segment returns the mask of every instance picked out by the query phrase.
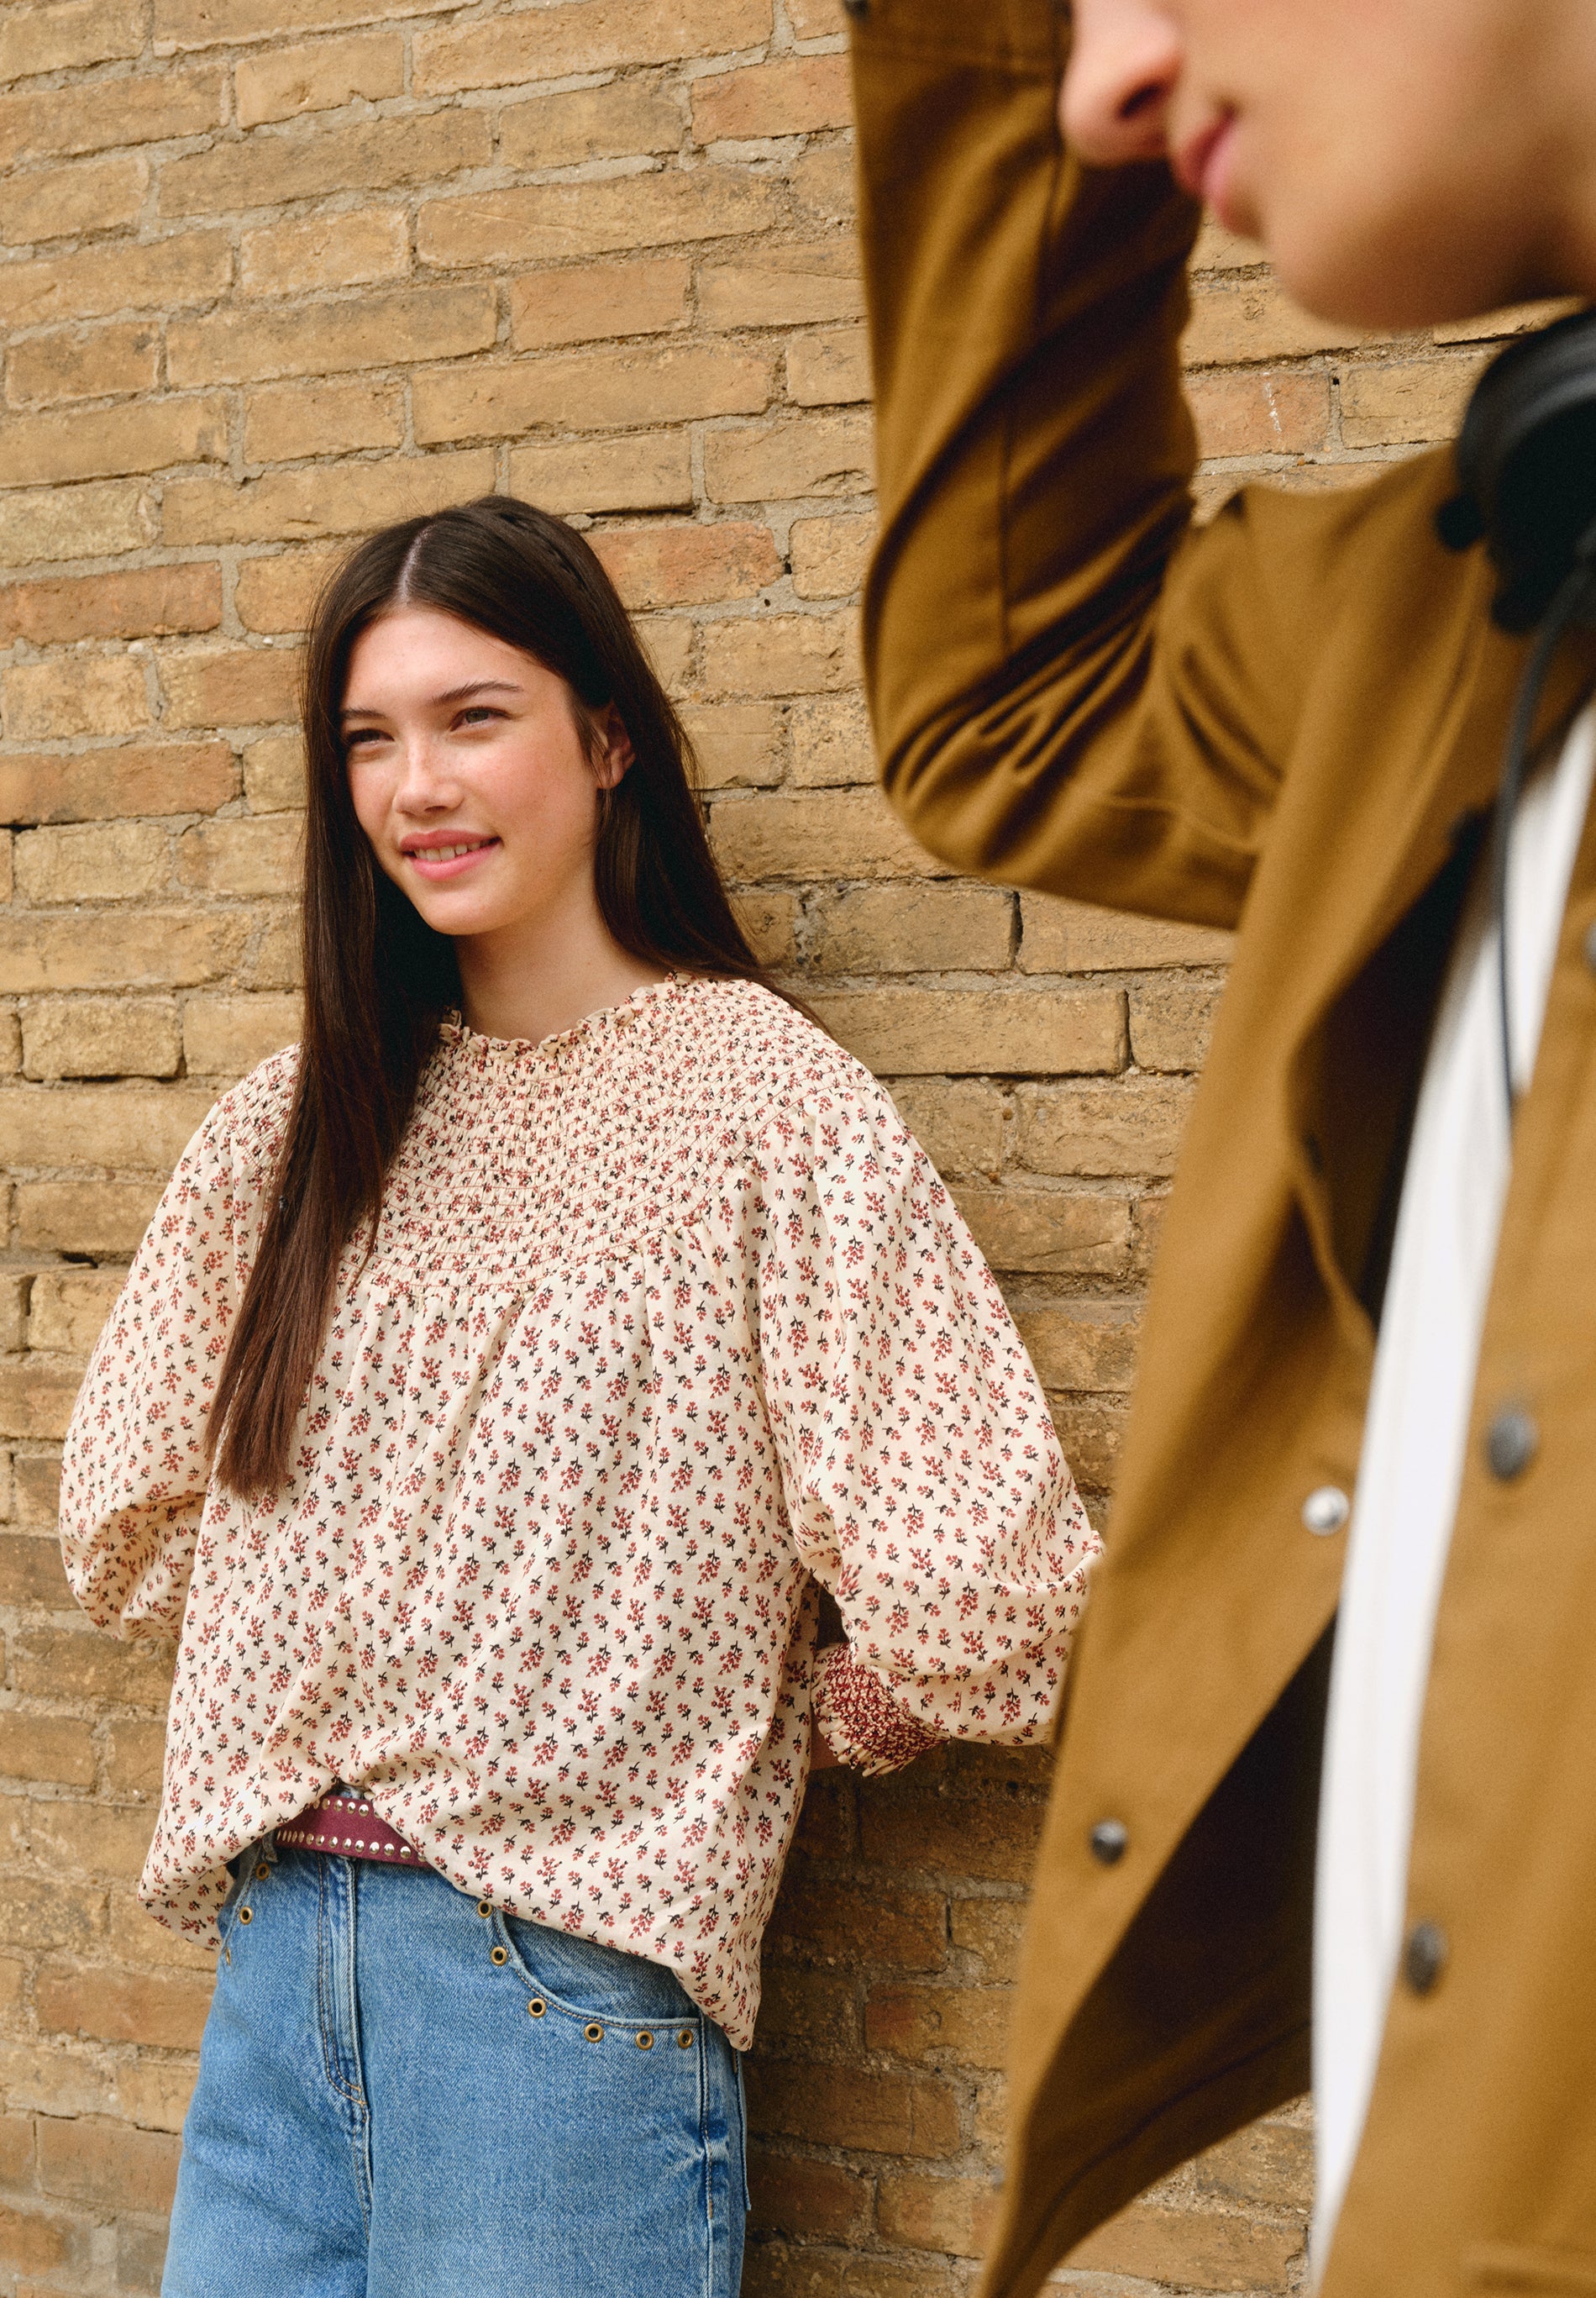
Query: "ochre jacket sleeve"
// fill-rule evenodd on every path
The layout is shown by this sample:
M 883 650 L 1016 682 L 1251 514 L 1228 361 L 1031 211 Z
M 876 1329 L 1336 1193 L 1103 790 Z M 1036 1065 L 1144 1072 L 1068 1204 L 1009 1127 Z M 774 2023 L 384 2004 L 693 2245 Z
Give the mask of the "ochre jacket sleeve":
M 1066 29 L 1051 0 L 872 0 L 853 31 L 862 236 L 876 386 L 881 535 L 865 590 L 864 648 L 874 727 L 888 798 L 922 843 L 963 870 L 1145 913 L 1230 927 L 1239 915 L 1304 696 L 1316 625 L 1343 574 L 1355 515 L 1346 500 L 1249 489 L 1200 533 L 1190 528 L 1194 429 L 1179 385 L 1178 342 L 1188 311 L 1185 264 L 1198 218 L 1162 165 L 1090 171 L 1062 149 L 1055 115 Z

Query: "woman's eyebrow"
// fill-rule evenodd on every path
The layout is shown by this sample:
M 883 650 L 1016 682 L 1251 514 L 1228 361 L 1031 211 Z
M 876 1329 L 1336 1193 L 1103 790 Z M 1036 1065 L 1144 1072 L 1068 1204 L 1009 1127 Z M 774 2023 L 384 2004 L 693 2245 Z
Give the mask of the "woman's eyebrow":
M 432 707 L 460 701 L 482 693 L 498 691 L 512 694 L 522 694 L 526 690 L 514 682 L 483 680 L 469 682 L 429 698 L 428 707 Z M 378 707 L 346 704 L 340 714 L 341 718 L 376 716 L 383 715 Z

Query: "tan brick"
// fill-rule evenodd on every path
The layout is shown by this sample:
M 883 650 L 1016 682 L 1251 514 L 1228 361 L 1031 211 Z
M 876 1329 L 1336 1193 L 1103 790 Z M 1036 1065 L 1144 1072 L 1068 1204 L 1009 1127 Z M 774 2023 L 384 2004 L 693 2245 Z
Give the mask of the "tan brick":
M 174 2135 L 136 2129 L 111 2120 L 85 2117 L 79 2120 L 42 2117 L 38 2125 L 40 2190 L 102 2209 L 158 2211 L 170 2210 L 181 2145 Z
M 77 1359 L 62 1359 L 32 1351 L 24 1356 L 0 1360 L 0 1434 L 12 1437 L 58 1441 L 64 1434 L 81 1380 L 82 1366 Z M 11 1136 L 6 1121 L 12 1112 L 5 1105 L 22 1096 L 10 1093 L 0 1095 L 0 1128 L 28 1149 L 41 1145 L 25 1135 Z M 55 1159 L 37 1155 L 25 1160 L 35 1163 L 53 1162 Z M 26 1689 L 20 1674 L 13 1676 L 20 1689 Z M 49 1697 L 53 1688 L 45 1685 L 44 1692 Z
M 827 2241 L 852 2241 L 869 2232 L 873 2213 L 873 2190 L 868 2179 L 837 2163 L 779 2156 L 761 2151 L 755 2153 L 749 2165 L 754 2231 L 776 2231 Z
M 695 659 L 698 626 L 689 616 L 679 613 L 660 613 L 633 617 L 635 631 L 668 694 L 678 698 L 687 692 Z
M 270 1054 L 298 1040 L 301 1025 L 300 1000 L 292 995 L 268 994 L 251 996 L 207 996 L 189 998 L 185 1009 L 183 1043 L 188 1074 L 234 1078 L 243 1076 Z
M 510 282 L 511 342 L 519 350 L 537 350 L 621 335 L 630 337 L 658 333 L 679 326 L 685 319 L 691 277 L 691 261 L 680 257 L 646 258 L 531 272 Z
M 751 46 L 769 38 L 772 28 L 769 0 L 569 0 L 507 16 L 417 34 L 414 51 L 417 92 L 434 94 L 527 83 Z
M 4 732 L 10 740 L 57 740 L 79 735 L 115 735 L 146 728 L 149 719 L 144 675 L 138 660 L 124 656 L 90 657 L 72 656 L 17 665 L 5 673 L 3 680 Z
M 1091 1392 L 1126 1392 L 1132 1386 L 1141 1313 L 1137 1303 L 1115 1301 L 1079 1301 L 1016 1309 L 1016 1322 L 1041 1378 L 1049 1389 Z
M 1181 348 L 1187 366 L 1198 368 L 1278 360 L 1353 345 L 1364 339 L 1359 329 L 1307 313 L 1289 299 L 1271 277 L 1239 279 L 1226 277 L 1193 285 L 1191 319 Z
M 12 406 L 26 408 L 153 391 L 159 369 L 160 336 L 157 326 L 146 321 L 112 324 L 86 331 L 63 330 L 21 340 L 11 346 L 6 361 L 6 398 Z
M 45 4 L 12 6 L 0 24 L 0 83 L 139 55 L 144 43 L 144 11 L 140 0 L 45 0 Z
M 1124 1005 L 1118 990 L 1092 988 L 1060 991 L 891 988 L 817 993 L 812 1002 L 825 1024 L 867 1067 L 891 1075 L 965 1073 L 1071 1074 L 1118 1071 L 1126 1060 Z
M 309 122 L 297 133 L 251 137 L 243 144 L 218 144 L 210 150 L 164 163 L 156 195 L 160 214 L 172 218 L 228 213 L 353 190 L 366 195 L 410 184 L 435 185 L 461 171 L 486 165 L 491 155 L 490 122 L 486 113 L 452 109 L 429 115 L 385 118 L 333 128 Z
M 323 550 L 290 550 L 274 557 L 246 560 L 240 567 L 234 591 L 235 609 L 246 630 L 272 633 L 297 633 L 304 632 L 317 592 L 343 554 Z
M 160 666 L 167 725 L 183 729 L 269 723 L 297 716 L 299 656 L 296 649 L 256 647 L 164 655 Z
M 1329 376 L 1289 371 L 1218 371 L 1193 376 L 1186 390 L 1197 428 L 1199 454 L 1205 459 L 1311 452 L 1324 447 L 1328 436 L 1330 411 Z
M 769 402 L 771 388 L 770 362 L 764 355 L 731 347 L 673 347 L 628 353 L 620 351 L 518 361 L 512 365 L 465 367 L 418 376 L 413 387 L 413 422 L 417 443 L 427 445 L 480 436 L 521 435 L 531 428 L 599 430 L 758 411 Z
M 125 1170 L 172 1169 L 210 1104 L 211 1095 L 183 1087 L 89 1086 L 9 1087 L 0 1091 L 0 1158 L 18 1167 L 53 1169 L 80 1165 Z M 54 1435 L 61 1430 L 13 1427 L 9 1434 Z M 25 1377 L 47 1384 L 47 1369 L 42 1364 Z
M 126 1882 L 136 1882 L 145 1864 L 152 1830 L 152 1816 L 147 1810 L 120 1808 L 101 1803 L 53 1798 L 32 1801 L 24 1807 L 27 1814 L 25 1856 L 30 1865 L 52 1872 L 115 1877 Z
M 29 564 L 110 556 L 143 548 L 154 540 L 157 522 L 150 491 L 136 482 L 65 488 L 48 487 L 0 495 L 0 561 L 14 569 Z
M 807 230 L 853 227 L 856 212 L 855 159 L 851 139 L 838 137 L 825 143 L 813 143 L 792 166 L 787 179 L 794 221 Z
M 226 406 L 218 397 L 204 397 L 110 408 L 90 413 L 75 410 L 16 417 L 0 426 L 0 486 L 48 479 L 63 482 L 122 473 L 152 471 L 195 462 L 226 460 L 228 451 Z
M 45 1080 L 105 1078 L 125 1075 L 167 1078 L 176 1075 L 183 1049 L 176 1007 L 168 1000 L 99 996 L 32 1001 L 22 1015 L 23 1069 L 29 1078 Z M 40 1340 L 38 1346 L 70 1346 L 70 1343 Z M 34 836 L 59 836 L 60 832 L 35 832 Z
M 866 2005 L 865 2038 L 867 2047 L 912 2060 L 941 2062 L 942 2054 L 959 2066 L 997 2069 L 1006 2062 L 1012 1999 L 1007 1990 L 955 1986 L 881 1985 L 872 1988 Z
M 1115 1483 L 1129 1408 L 1123 1401 L 1110 1397 L 1062 1397 L 1051 1393 L 1049 1401 L 1056 1432 L 1079 1484 L 1089 1490 L 1110 1490 Z
M 1437 344 L 1490 340 L 1501 340 L 1541 328 L 1580 306 L 1577 302 L 1559 298 L 1511 306 L 1492 312 L 1435 327 L 1431 333 Z
M 364 448 L 400 446 L 404 434 L 403 387 L 361 376 L 335 382 L 268 386 L 248 394 L 245 402 L 244 453 L 246 461 L 258 464 L 345 453 Z
M 341 212 L 265 227 L 242 235 L 240 283 L 244 293 L 263 296 L 296 295 L 403 277 L 409 266 L 407 225 L 402 209 L 376 207 L 358 213 Z
M 871 879 L 921 876 L 936 866 L 910 839 L 874 789 L 858 791 L 778 793 L 753 797 L 728 796 L 713 802 L 711 814 L 712 839 L 724 872 L 733 880 L 750 883 L 770 879 Z
M 454 358 L 491 346 L 498 328 L 494 293 L 488 287 L 427 285 L 277 313 L 224 311 L 199 319 L 176 322 L 168 329 L 168 374 L 178 386 L 221 381 L 254 381 L 294 375 L 325 375 L 424 360 Z
M 848 973 L 1000 970 L 1008 964 L 1014 909 L 1013 896 L 991 889 L 914 885 L 859 888 L 822 898 L 814 913 L 810 946 L 811 962 L 824 971 Z
M 786 2055 L 794 2052 L 858 2050 L 860 2039 L 856 2002 L 857 1990 L 852 1974 L 799 1968 L 790 1963 L 764 1970 L 755 2047 Z
M 958 2145 L 957 2102 L 949 2087 L 935 2079 L 877 2074 L 863 2083 L 851 2068 L 802 2062 L 755 2060 L 747 2067 L 752 2122 L 758 2131 L 800 2136 L 808 2142 L 918 2157 L 950 2155 Z
M 779 722 L 776 709 L 768 703 L 688 706 L 680 714 L 696 756 L 699 788 L 710 790 L 736 786 L 770 786 L 780 780 Z
M 797 695 L 834 690 L 855 683 L 859 675 L 857 621 L 852 615 L 766 615 L 717 621 L 707 625 L 703 634 L 703 678 L 707 693 L 734 695 Z M 830 801 L 834 807 L 845 807 L 852 796 Z M 921 868 L 935 869 L 919 851 Z
M 600 87 L 547 95 L 506 109 L 500 116 L 500 155 L 506 165 L 518 171 L 568 167 L 589 161 L 676 151 L 682 134 L 682 113 L 677 98 L 671 91 L 631 79 Z M 638 332 L 630 326 L 613 332 Z
M 108 1726 L 105 1735 L 105 1785 L 112 1795 L 157 1797 L 161 1790 L 166 1723 L 119 1717 Z
M 761 964 L 777 971 L 790 969 L 796 962 L 796 932 L 799 916 L 798 897 L 793 894 L 745 891 L 735 897 L 732 905 L 744 933 Z
M 862 695 L 848 693 L 809 697 L 794 703 L 789 715 L 792 747 L 792 780 L 800 787 L 819 789 L 874 782 L 874 750 Z
M 171 543 L 279 541 L 352 534 L 492 491 L 495 471 L 492 451 L 474 450 L 455 454 L 388 458 L 381 461 L 325 465 L 310 469 L 273 472 L 239 485 L 207 479 L 168 483 L 162 493 L 165 537 Z
M 1016 1097 L 1019 1123 L 1017 1152 L 1020 1162 L 1034 1171 L 1059 1174 L 1114 1175 L 1172 1174 L 1195 1086 L 1189 1082 L 1126 1079 L 1111 1086 L 1022 1087 Z
M 1138 986 L 1131 991 L 1130 1028 L 1133 1057 L 1139 1067 L 1156 1071 L 1189 1071 L 1199 1069 L 1205 1055 L 1221 993 L 1220 986 L 1206 982 L 1175 980 Z
M 52 1538 L 58 1538 L 59 1492 L 61 1474 L 60 1448 L 35 1449 L 12 1451 L 12 1480 L 17 1521 L 46 1530 Z M 19 1217 L 19 1242 L 25 1245 L 34 1241 L 22 1234 Z M 12 1194 L 20 1209 L 25 1191 L 18 1188 Z M 76 1240 L 72 1249 L 78 1251 L 93 1249 Z
M 59 1540 L 53 1535 L 10 1531 L 0 1533 L 0 1604 L 20 1607 L 36 1606 L 60 1611 L 70 1609 L 74 1600 L 66 1580 Z
M 0 1775 L 29 1781 L 45 1781 L 78 1786 L 92 1786 L 96 1771 L 90 1724 L 72 1719 L 33 1715 L 14 1709 L 0 1710 Z
M 29 1294 L 28 1333 L 29 1347 L 73 1353 L 86 1358 L 94 1346 L 122 1287 L 123 1275 L 119 1269 L 70 1269 L 42 1273 L 32 1279 Z
M 963 2258 L 978 2258 L 983 2254 L 996 2217 L 997 2192 L 995 2185 L 972 2179 L 897 2173 L 883 2178 L 878 2193 L 878 2225 L 885 2241 L 917 2250 L 938 2251 Z
M 185 987 L 210 981 L 230 973 L 243 952 L 249 921 L 236 914 L 203 914 L 192 910 L 134 909 L 124 912 L 57 916 L 0 915 L 0 988 L 24 995 L 51 990 Z
M 686 508 L 693 502 L 689 438 L 683 431 L 644 433 L 572 445 L 540 445 L 511 450 L 511 491 L 552 512 L 594 514 Z
M 1311 2128 L 1271 2120 L 1259 2121 L 1197 2157 L 1193 2166 L 1193 2180 L 1198 2193 L 1278 2212 L 1304 2215 L 1311 2209 L 1313 2191 L 1313 2144 Z
M 250 811 L 256 814 L 302 810 L 306 802 L 305 763 L 301 738 L 296 734 L 267 736 L 251 745 L 244 756 L 244 787 Z
M 70 1629 L 33 1628 L 19 1632 L 13 1645 L 12 1678 L 23 1696 L 86 1703 L 109 1700 L 120 1704 L 165 1709 L 169 1693 L 174 1656 L 169 1648 L 149 1643 L 130 1644 L 84 1626 Z
M 1426 360 L 1407 360 L 1393 365 L 1348 365 L 1340 376 L 1341 433 L 1348 447 L 1419 443 L 1449 439 L 1459 426 L 1465 406 L 1485 361 L 1484 354 Z
M 989 1980 L 1007 1985 L 1017 1977 L 1020 1948 L 1024 1925 L 1025 1909 L 1023 1902 L 982 1897 L 976 1898 L 955 1897 L 950 1905 L 950 1931 L 954 1946 L 980 1956 Z
M 872 1798 L 860 1806 L 860 1836 L 864 1857 L 900 1871 L 944 1872 L 969 1880 L 1029 1884 L 1042 1816 L 1041 1805 L 993 1798 L 934 1797 L 899 1790 L 895 1795 Z
M 0 2203 L 0 2254 L 18 2273 L 49 2275 L 52 2287 L 62 2286 L 54 2278 L 60 2270 L 70 2268 L 81 2269 L 87 2261 L 80 2228 L 72 2220 L 28 2203 L 17 2207 Z M 38 2286 L 30 2282 L 17 2284 L 19 2293 L 32 2298 Z
M 40 647 L 85 639 L 114 639 L 202 632 L 216 627 L 222 616 L 220 566 L 210 563 L 192 563 L 73 578 L 56 578 L 15 583 L 0 589 L 0 644 L 21 637 Z
M 779 577 L 783 570 L 769 528 L 755 523 L 730 521 L 605 530 L 591 537 L 596 550 L 628 608 L 635 610 L 747 598 Z
M 28 1301 L 34 1273 L 25 1269 L 9 1268 L 0 1274 L 0 1351 L 8 1353 L 21 1351 L 27 1346 Z M 0 1492 L 9 1492 L 10 1457 L 0 1454 Z
M 15 824 L 100 819 L 107 817 L 210 813 L 239 795 L 239 773 L 230 750 L 224 743 L 206 742 L 131 746 L 80 754 L 74 757 L 16 756 L 0 758 L 0 819 Z
M 55 89 L 44 103 L 32 91 L 0 98 L 0 168 L 34 158 L 53 159 L 104 149 L 206 134 L 222 124 L 225 102 L 225 77 L 216 70 L 181 71 L 167 67 L 148 74 L 112 79 Z
M 959 1182 L 952 1193 L 982 1252 L 997 1269 L 1022 1273 L 1117 1275 L 1126 1272 L 1133 1239 L 1129 1202 L 1122 1196 Z
M 693 133 L 699 144 L 778 137 L 851 124 L 849 57 L 840 54 L 783 57 L 774 61 L 697 79 L 693 87 Z
M 197 2060 L 123 2062 L 117 2068 L 113 2102 L 123 2118 L 144 2129 L 181 2133 L 197 2078 Z M 158 2290 L 167 2244 L 167 2229 L 162 2226 L 144 2229 L 123 2221 L 119 2228 L 118 2268 L 119 2281 L 129 2289 Z M 129 2247 L 135 2240 L 148 2247 L 141 2249 L 130 2271 Z
M 214 1974 L 216 1963 L 215 1950 L 175 1935 L 159 1925 L 130 1890 L 113 1889 L 109 1895 L 108 1943 L 112 1955 L 121 1961 L 144 1965 L 194 1970 Z
M 706 261 L 699 269 L 699 308 L 706 324 L 720 328 L 786 327 L 859 317 L 864 307 L 857 245 L 840 235 L 827 239 L 760 247 L 734 258 Z
M 672 170 L 584 183 L 547 184 L 425 202 L 420 211 L 416 244 L 422 261 L 446 268 L 499 262 L 508 252 L 521 263 L 580 258 L 618 250 L 740 236 L 763 230 L 777 219 L 777 192 L 773 183 L 705 167 L 690 172 Z M 552 9 L 496 21 L 531 22 Z
M 196 890 L 243 896 L 292 893 L 297 889 L 301 867 L 302 819 L 287 814 L 209 822 L 184 831 L 178 848 L 179 872 L 184 882 Z
M 44 1969 L 36 1981 L 36 2001 L 40 2029 L 115 2043 L 131 2043 L 165 2048 L 196 2049 L 210 2005 L 211 1987 L 202 1974 L 177 1971 L 127 1971 L 91 1966 L 79 1969 Z M 142 1821 L 145 1834 L 150 1827 L 147 1814 Z
M 129 1252 L 139 1244 L 168 1178 L 164 1174 L 154 1179 L 136 1182 L 49 1182 L 21 1185 L 14 1192 L 17 1241 L 22 1247 L 67 1249 L 78 1252 Z M 13 1465 L 21 1494 L 27 1481 L 49 1479 L 50 1490 L 37 1514 L 53 1524 L 59 1467 L 38 1466 L 18 1456 Z
M 404 44 L 398 33 L 374 32 L 322 40 L 300 46 L 275 47 L 239 60 L 234 75 L 238 123 L 246 129 L 265 122 L 340 107 L 358 96 L 375 101 L 404 93 Z
M 240 986 L 255 990 L 302 988 L 303 979 L 303 955 L 299 905 L 281 905 L 267 913 L 251 960 L 238 976 Z
M 143 156 L 128 156 L 12 174 L 0 215 L 0 236 L 7 244 L 21 245 L 126 226 L 137 219 L 148 188 L 149 163 Z
M 860 1963 L 893 1964 L 903 1970 L 934 1970 L 943 1962 L 947 1933 L 944 1901 L 939 1893 L 909 1890 L 874 1881 L 867 1886 L 847 1883 L 794 1861 L 785 1876 L 769 1936 L 773 1941 L 791 1941 L 852 1966 Z
M 971 1081 L 912 1079 L 893 1082 L 893 1097 L 904 1120 L 942 1174 L 996 1176 L 1003 1160 L 1004 1104 L 1001 1092 L 990 1086 Z
M 794 590 L 801 599 L 829 599 L 851 595 L 861 583 L 875 538 L 875 521 L 853 515 L 823 516 L 793 521 L 789 541 Z
M 297 32 L 312 33 L 369 21 L 375 16 L 391 21 L 428 13 L 441 4 L 439 0 L 154 0 L 153 35 L 157 54 L 256 41 Z
M 1234 2217 L 1139 2201 L 1069 2253 L 1069 2264 L 1119 2275 L 1132 2275 L 1201 2292 L 1238 2292 L 1282 2287 L 1291 2265 L 1301 2259 L 1304 2240 L 1299 2228 L 1272 2227 Z
M 1022 934 L 1019 960 L 1023 970 L 1034 973 L 1143 970 L 1187 965 L 1213 965 L 1229 962 L 1235 937 L 1220 930 L 1146 918 L 1041 895 L 1025 894 L 1022 898 Z
M 203 229 L 144 243 L 121 243 L 0 267 L 0 321 L 19 327 L 105 317 L 120 310 L 150 310 L 159 314 L 185 305 L 210 302 L 226 289 L 231 279 L 232 254 L 226 233 Z
M 872 483 L 871 417 L 860 414 L 778 416 L 761 426 L 716 432 L 704 442 L 705 491 L 714 501 L 740 502 L 867 492 Z

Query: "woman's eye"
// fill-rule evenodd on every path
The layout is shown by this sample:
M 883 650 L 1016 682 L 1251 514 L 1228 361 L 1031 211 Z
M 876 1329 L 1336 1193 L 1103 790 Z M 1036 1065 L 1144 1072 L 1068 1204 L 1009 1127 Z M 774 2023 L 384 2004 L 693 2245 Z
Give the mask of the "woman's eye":
M 380 729 L 372 728 L 358 728 L 346 732 L 344 738 L 346 753 L 351 753 L 360 748 L 369 748 L 385 739 Z
M 499 720 L 505 715 L 500 711 L 487 706 L 467 706 L 458 714 L 457 723 L 465 724 L 481 723 Z

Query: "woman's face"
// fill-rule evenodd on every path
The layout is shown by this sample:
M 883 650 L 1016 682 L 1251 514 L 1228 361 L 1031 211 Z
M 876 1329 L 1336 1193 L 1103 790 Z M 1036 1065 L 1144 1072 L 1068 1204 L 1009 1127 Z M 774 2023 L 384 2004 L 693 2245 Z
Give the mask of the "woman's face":
M 381 866 L 435 930 L 460 939 L 490 936 L 556 919 L 572 905 L 591 905 L 599 789 L 616 785 L 632 759 L 631 747 L 612 706 L 600 718 L 601 755 L 595 760 L 583 740 L 571 690 L 564 680 L 517 649 L 444 612 L 407 607 L 384 616 L 364 631 L 352 649 L 341 718 L 354 810 Z

